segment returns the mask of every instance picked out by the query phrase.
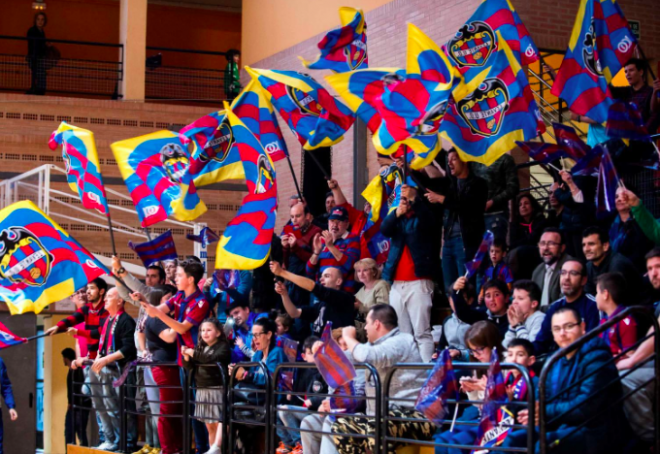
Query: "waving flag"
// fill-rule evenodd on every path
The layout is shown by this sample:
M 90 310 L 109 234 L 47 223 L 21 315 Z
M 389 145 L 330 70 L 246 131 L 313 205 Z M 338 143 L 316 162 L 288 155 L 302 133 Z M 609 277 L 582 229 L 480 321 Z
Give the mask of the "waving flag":
M 282 349 L 289 362 L 296 362 L 299 343 L 291 339 L 283 338 L 282 341 Z M 293 389 L 294 375 L 295 369 L 282 369 L 280 373 L 281 377 L 278 388 L 280 390 L 292 391 Z
M 227 105 L 227 116 L 236 148 L 244 167 L 248 194 L 244 197 L 242 205 L 235 217 L 228 224 L 218 244 L 215 268 L 239 270 L 255 269 L 263 264 L 269 256 L 273 232 L 276 220 L 277 196 L 276 174 L 272 161 L 259 142 Z
M 331 146 L 342 141 L 345 133 L 352 126 L 354 119 L 353 115 L 349 109 L 336 99 L 320 84 L 308 75 L 293 71 L 286 71 L 255 69 L 245 66 L 245 70 L 262 85 L 268 94 L 272 103 L 294 133 L 305 150 Z
M 342 27 L 331 31 L 317 44 L 321 52 L 315 61 L 307 61 L 300 57 L 304 66 L 310 69 L 328 69 L 340 73 L 368 67 L 366 25 L 363 10 L 347 7 L 340 7 L 339 12 Z
M 0 350 L 16 345 L 28 342 L 26 338 L 19 337 L 9 330 L 4 324 L 0 323 Z
M 465 264 L 467 274 L 466 278 L 470 278 L 476 274 L 480 267 L 484 259 L 488 254 L 494 240 L 494 234 L 488 229 L 484 234 L 482 241 L 472 261 Z
M 241 281 L 240 276 L 240 272 L 236 270 L 226 270 L 216 269 L 213 274 L 213 284 L 215 292 L 225 291 L 230 288 L 237 288 L 240 284 Z
M 499 32 L 506 41 L 517 61 L 523 66 L 531 64 L 539 59 L 538 51 L 527 30 L 513 6 L 508 0 L 484 0 L 472 16 L 446 45 L 444 49 L 467 81 L 470 81 L 479 75 L 482 70 L 487 67 L 489 58 L 497 52 L 497 33 Z
M 606 123 L 608 110 L 613 101 L 608 85 L 629 59 L 633 57 L 637 44 L 636 38 L 629 29 L 627 21 L 615 0 L 581 0 L 568 48 L 551 91 L 555 95 L 565 100 L 570 110 L 579 115 L 583 115 L 599 123 Z
M 34 204 L 30 201 L 20 201 L 0 210 L 0 297 L 7 304 L 12 315 L 30 312 L 38 313 L 50 304 L 68 297 L 94 279 L 110 272 L 96 258 Z
M 547 164 L 551 163 L 554 161 L 563 157 L 570 157 L 563 149 L 563 148 L 555 144 L 539 142 L 515 142 L 522 150 L 528 154 L 530 158 L 536 161 Z
M 189 234 L 186 235 L 186 238 L 195 242 L 201 243 L 203 248 L 206 248 L 208 245 L 218 241 L 219 237 L 213 230 L 208 227 L 203 227 L 199 235 Z
M 231 107 L 234 113 L 256 137 L 270 157 L 274 163 L 288 156 L 288 150 L 271 104 L 259 83 L 253 78 L 241 93 L 233 102 Z
M 640 111 L 635 103 L 620 101 L 616 101 L 609 107 L 606 129 L 607 135 L 612 138 L 629 139 L 643 141 L 650 140 L 650 136 L 646 128 Z
M 606 216 L 610 213 L 615 210 L 615 204 L 616 192 L 621 183 L 610 155 L 606 147 L 599 144 L 594 148 L 602 148 L 602 157 L 598 173 L 596 204 L 596 215 L 600 219 Z
M 553 128 L 557 144 L 561 146 L 568 155 L 571 158 L 576 162 L 586 156 L 590 150 L 592 148 L 580 138 L 574 128 L 560 123 L 553 123 Z
M 89 209 L 95 209 L 102 214 L 108 216 L 109 212 L 105 190 L 102 180 L 100 166 L 93 133 L 87 130 L 62 122 L 56 131 L 52 133 L 49 142 L 50 150 L 55 150 L 58 145 L 62 145 L 62 155 L 66 167 L 67 181 L 72 191 L 79 195 L 83 207 Z
M 493 349 L 488 375 L 483 407 L 482 406 L 481 420 L 478 429 L 477 442 L 476 444 L 484 448 L 490 448 L 501 445 L 511 430 L 511 425 L 515 424 L 514 415 L 502 405 L 507 401 L 506 387 L 499 363 L 496 349 Z M 476 450 L 472 453 L 483 452 L 488 452 L 483 450 Z
M 356 374 L 353 364 L 346 356 L 337 343 L 332 337 L 332 323 L 328 322 L 324 328 L 321 338 L 323 345 L 314 356 L 314 360 L 317 366 L 319 373 L 322 375 L 329 387 L 338 388 L 354 379 Z
M 168 260 L 176 260 L 178 256 L 172 234 L 173 233 L 169 230 L 150 241 L 136 244 L 131 241 L 128 244 L 131 249 L 136 252 L 146 267 Z
M 190 174 L 191 157 L 178 134 L 168 131 L 161 131 L 111 144 L 112 150 L 141 222 L 143 228 L 164 220 L 170 215 L 181 221 L 194 220 L 206 211 L 206 207 L 197 194 L 195 185 Z
M 372 179 L 372 180 L 362 193 L 362 195 L 371 206 L 371 210 L 369 216 L 369 222 L 377 223 L 381 220 L 398 205 L 396 190 L 401 184 L 403 180 L 403 176 L 401 171 L 394 163 Z
M 488 76 L 473 93 L 463 99 L 452 102 L 441 126 L 441 134 L 453 143 L 463 161 L 474 161 L 489 165 L 516 146 L 516 141 L 530 141 L 546 130 L 524 72 L 499 31 L 496 32 L 498 49 L 496 53 L 488 59 L 489 65 Z
M 329 403 L 333 413 L 349 413 L 347 414 L 355 413 L 360 403 L 360 399 L 352 398 L 356 393 L 353 379 L 335 389 Z M 335 419 L 335 415 L 328 416 L 333 420 Z
M 447 403 L 449 399 L 458 400 L 459 396 L 458 388 L 450 354 L 449 349 L 445 349 L 441 353 L 422 388 L 415 404 L 415 408 L 423 414 L 430 421 L 439 426 L 442 425 L 444 417 L 447 412 Z
M 596 176 L 601 163 L 603 148 L 602 146 L 596 146 L 588 151 L 585 156 L 577 161 L 576 165 L 571 168 L 571 174 L 575 176 Z

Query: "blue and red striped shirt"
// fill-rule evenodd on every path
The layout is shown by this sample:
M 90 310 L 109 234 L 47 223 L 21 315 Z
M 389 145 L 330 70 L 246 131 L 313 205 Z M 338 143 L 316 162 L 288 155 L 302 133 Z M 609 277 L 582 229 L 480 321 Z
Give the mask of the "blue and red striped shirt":
M 197 342 L 199 327 L 204 320 L 210 314 L 210 305 L 206 300 L 203 293 L 198 289 L 187 298 L 182 290 L 178 292 L 165 303 L 170 310 L 170 315 L 181 324 L 188 320 L 193 326 L 186 333 L 177 335 L 178 350 L 177 348 L 177 362 L 182 366 L 182 359 L 180 353 L 180 347 L 185 345 L 188 348 L 195 348 Z
M 355 263 L 360 257 L 360 238 L 347 232 L 343 238 L 336 240 L 334 244 L 337 249 L 342 252 L 342 259 L 337 261 L 326 245 L 320 254 L 317 264 L 315 265 L 308 261 L 306 267 L 306 275 L 318 282 L 320 276 L 327 267 L 334 267 L 340 269 L 342 273 L 343 279 L 342 290 L 352 293 L 356 293 L 357 287 L 354 277 L 354 271 L 353 267 Z

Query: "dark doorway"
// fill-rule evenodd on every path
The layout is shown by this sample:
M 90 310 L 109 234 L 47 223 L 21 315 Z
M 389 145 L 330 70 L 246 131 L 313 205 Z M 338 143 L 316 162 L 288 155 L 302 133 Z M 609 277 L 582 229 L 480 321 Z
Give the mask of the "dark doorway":
M 324 172 L 328 175 L 332 176 L 332 151 L 330 147 L 326 147 L 310 151 L 303 150 L 303 186 L 302 191 L 310 210 L 315 217 L 325 213 L 325 201 L 326 195 L 329 191 L 325 177 Z

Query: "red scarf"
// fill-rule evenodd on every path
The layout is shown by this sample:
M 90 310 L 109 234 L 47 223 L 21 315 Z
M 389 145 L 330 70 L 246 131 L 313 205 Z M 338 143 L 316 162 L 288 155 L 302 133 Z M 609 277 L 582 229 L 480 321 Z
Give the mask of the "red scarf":
M 124 313 L 124 309 L 122 307 L 114 317 L 108 316 L 106 319 L 103 329 L 98 351 L 100 355 L 103 352 L 104 342 L 107 336 L 107 341 L 113 351 L 107 352 L 102 356 L 108 356 L 108 354 L 114 353 L 114 332 L 116 328 L 117 323 L 120 317 Z M 110 332 L 108 334 L 108 326 L 111 319 L 112 319 L 112 324 L 110 328 Z

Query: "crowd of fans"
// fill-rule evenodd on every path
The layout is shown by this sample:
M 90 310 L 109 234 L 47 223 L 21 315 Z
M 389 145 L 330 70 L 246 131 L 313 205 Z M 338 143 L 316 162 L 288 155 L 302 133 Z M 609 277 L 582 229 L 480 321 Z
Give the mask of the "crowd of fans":
M 336 180 L 329 180 L 325 215 L 313 217 L 304 200 L 290 198 L 290 221 L 273 241 L 270 261 L 254 272 L 219 270 L 220 279 L 204 278 L 204 268 L 197 259 L 148 267 L 145 283 L 131 276 L 114 257 L 113 272 L 127 285 L 110 288 L 99 278 L 73 297 L 79 310 L 50 330 L 52 334 L 67 330 L 79 338 L 76 355 L 66 352 L 67 363 L 86 384 L 76 392 L 88 395 L 99 418 L 103 450 L 118 450 L 120 414 L 113 382 L 135 358 L 158 362 L 127 376 L 137 395 L 133 402 L 147 414 L 145 447 L 137 449 L 136 423 L 128 423 L 128 447 L 144 454 L 175 454 L 182 451 L 183 441 L 179 420 L 166 416 L 182 414 L 182 368 L 195 369 L 196 403 L 192 425 L 197 453 L 220 453 L 224 388 L 217 364 L 233 375 L 241 392 L 237 404 L 263 405 L 263 395 L 256 393 L 280 364 L 288 361 L 284 345 L 289 338 L 299 342 L 301 361 L 312 362 L 326 323 L 332 322 L 333 336 L 353 363 L 371 363 L 383 379 L 396 363 L 433 362 L 445 348 L 455 361 L 490 362 L 493 353 L 534 373 L 543 357 L 570 344 L 633 304 L 655 308 L 660 301 L 660 225 L 627 183 L 616 192 L 616 210 L 606 219 L 595 216 L 595 177 L 572 177 L 569 170 L 558 172 L 548 192 L 540 197 L 521 190 L 513 157 L 505 154 L 490 166 L 464 162 L 453 148 L 420 171 L 408 171 L 414 184 L 402 184 L 399 204 L 382 220 L 380 231 L 388 241 L 387 254 L 373 256 L 364 233 L 370 207 L 360 210 L 349 204 Z M 620 452 L 630 446 L 640 447 L 653 440 L 654 396 L 650 385 L 620 403 L 626 389 L 635 389 L 655 376 L 651 366 L 637 368 L 614 387 L 606 385 L 654 354 L 653 338 L 637 344 L 649 328 L 648 323 L 628 316 L 551 367 L 547 398 L 554 397 L 545 409 L 549 441 L 561 440 L 558 452 Z M 341 434 L 374 435 L 374 400 L 358 405 L 359 419 L 334 415 L 330 398 L 288 396 L 279 402 L 277 454 L 366 453 L 375 440 Z M 438 441 L 446 446 L 475 444 L 481 408 L 475 404 L 462 410 L 456 430 L 434 426 L 407 400 L 417 398 L 427 374 L 424 370 L 401 370 L 391 379 L 389 414 L 400 438 Z M 299 370 L 293 382 L 294 393 L 334 393 L 315 368 Z M 470 401 L 482 400 L 486 389 L 486 374 L 460 376 L 460 388 Z M 467 278 L 464 265 L 474 258 L 487 229 L 496 237 L 477 275 Z M 525 401 L 526 391 L 520 371 L 510 371 L 505 380 L 510 401 Z M 351 385 L 356 395 L 374 397 L 374 383 L 362 368 Z M 633 143 L 615 160 L 622 176 L 633 175 L 630 157 L 643 145 Z M 87 415 L 68 418 L 67 441 L 83 438 Z M 520 448 L 526 445 L 526 431 L 513 431 L 503 445 Z M 511 422 L 530 425 L 528 409 L 512 409 Z M 250 450 L 255 438 L 239 434 L 237 449 Z M 137 322 L 125 313 L 125 303 L 140 307 Z M 400 155 L 392 162 L 381 159 L 383 173 L 391 166 L 404 167 Z M 261 362 L 265 368 L 240 366 L 242 362 Z M 651 97 L 657 90 L 631 88 L 635 97 L 641 89 Z M 244 417 L 259 418 L 258 412 L 245 409 Z M 451 447 L 438 446 L 436 452 L 459 452 Z M 433 337 L 433 325 L 441 325 L 440 336 Z M 652 116 L 651 102 L 643 115 Z M 84 407 L 80 398 L 71 402 Z

